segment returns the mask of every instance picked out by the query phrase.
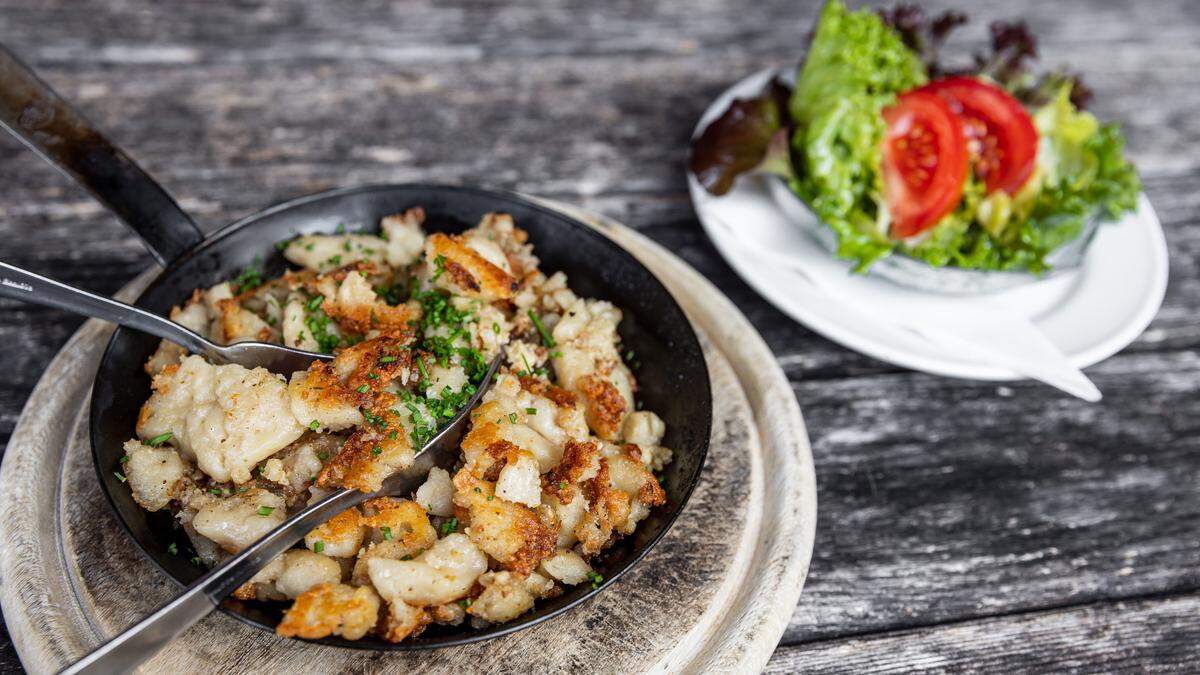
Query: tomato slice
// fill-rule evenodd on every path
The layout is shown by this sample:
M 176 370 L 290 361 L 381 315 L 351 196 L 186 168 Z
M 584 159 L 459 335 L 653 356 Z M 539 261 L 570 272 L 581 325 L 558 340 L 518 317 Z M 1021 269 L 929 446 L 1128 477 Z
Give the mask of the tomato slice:
M 945 100 L 931 93 L 915 91 L 900 95 L 895 103 L 882 111 L 887 127 L 882 149 L 882 173 L 885 195 L 892 220 L 891 236 L 898 238 L 910 237 L 927 229 L 956 208 L 962 196 L 968 165 L 966 145 L 961 121 L 953 114 Z
M 1038 135 L 1030 115 L 1018 101 L 1000 87 L 972 77 L 958 76 L 934 81 L 916 90 L 936 94 L 947 101 L 952 111 L 962 119 L 967 140 L 968 151 L 976 174 L 985 182 L 988 192 L 1003 190 L 1012 196 L 1021 188 L 1033 173 L 1038 149 Z

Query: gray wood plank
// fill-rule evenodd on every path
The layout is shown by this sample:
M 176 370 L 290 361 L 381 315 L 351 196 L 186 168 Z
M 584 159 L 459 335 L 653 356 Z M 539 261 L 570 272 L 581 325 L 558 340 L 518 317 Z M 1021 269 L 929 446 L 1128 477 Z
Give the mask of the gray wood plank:
M 1154 593 L 1191 591 L 1200 584 L 1200 541 L 1193 535 L 1200 508 L 1195 487 L 1200 479 L 1200 428 L 1195 422 L 1200 381 L 1200 358 L 1192 352 L 1122 354 L 1089 370 L 1106 398 L 1095 406 L 1069 399 L 1035 385 L 973 383 L 905 373 L 794 383 L 813 440 L 822 515 L 809 580 L 785 638 L 787 643 L 946 622 L 958 619 Z
M 1074 673 L 1151 672 L 1195 672 L 1196 643 L 1200 640 L 1200 597 L 1190 595 L 1174 598 L 1105 603 L 929 627 L 917 630 L 778 648 L 765 673 L 819 672 L 824 673 L 993 673 L 1053 672 Z
M 1196 590 L 1197 401 L 1200 331 L 1200 103 L 1200 4 L 1179 0 L 1135 4 L 1111 0 L 926 3 L 969 9 L 975 27 L 952 44 L 961 55 L 980 46 L 986 20 L 1021 16 L 1039 36 L 1044 63 L 1068 63 L 1085 73 L 1102 117 L 1122 120 L 1151 198 L 1166 227 L 1173 271 L 1165 305 L 1148 332 L 1121 354 L 1089 370 L 1107 396 L 1098 407 L 1070 401 L 1038 385 L 965 382 L 912 373 L 848 351 L 797 325 L 761 300 L 726 266 L 698 228 L 686 196 L 682 168 L 691 126 L 712 97 L 746 72 L 796 62 L 818 2 L 774 0 L 746 6 L 715 0 L 598 3 L 570 0 L 500 6 L 482 2 L 336 3 L 267 2 L 162 4 L 152 0 L 0 1 L 0 41 L 16 49 L 123 144 L 210 229 L 282 198 L 357 183 L 420 180 L 480 183 L 565 199 L 629 223 L 676 251 L 732 297 L 763 334 L 792 380 L 813 437 L 820 482 L 821 526 L 809 584 L 787 634 L 775 668 L 943 666 L 910 646 L 928 639 L 957 666 L 1086 667 L 1094 657 L 1116 669 L 1147 658 L 1168 665 L 1195 651 L 1194 597 L 1120 605 L 1118 599 Z M 87 197 L 6 137 L 0 143 L 0 257 L 99 291 L 113 292 L 151 263 L 139 243 Z M 9 348 L 7 377 L 0 381 L 0 441 L 5 440 L 35 379 L 79 321 L 56 312 L 0 301 L 0 338 Z M 1178 633 L 1191 641 L 1151 640 L 1153 630 Z M 1020 661 L 1017 640 L 1041 647 Z M 899 637 L 846 637 L 909 629 Z M 1081 604 L 1084 608 L 1038 613 L 1038 608 Z M 0 640 L 0 672 L 12 665 Z

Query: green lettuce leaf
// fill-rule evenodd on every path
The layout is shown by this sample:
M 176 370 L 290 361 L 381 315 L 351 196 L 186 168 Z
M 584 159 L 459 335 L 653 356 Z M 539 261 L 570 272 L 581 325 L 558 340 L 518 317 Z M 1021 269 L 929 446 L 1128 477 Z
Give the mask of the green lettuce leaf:
M 855 261 L 857 269 L 862 270 L 894 248 L 881 215 L 882 189 L 879 173 L 880 144 L 885 128 L 880 111 L 895 100 L 895 94 L 925 83 L 926 75 L 921 61 L 875 13 L 868 10 L 849 12 L 840 0 L 828 0 L 821 14 L 814 38 L 788 106 L 796 126 L 791 139 L 798 177 L 791 182 L 792 189 L 809 203 L 819 217 L 839 235 L 838 256 Z
M 886 128 L 880 112 L 902 92 L 924 84 L 928 75 L 917 53 L 906 46 L 900 35 L 869 10 L 849 12 L 841 0 L 829 0 L 822 11 L 811 47 L 788 105 L 794 125 L 791 142 L 795 175 L 789 185 L 839 237 L 838 256 L 855 262 L 855 271 L 863 271 L 880 258 L 896 250 L 932 265 L 985 270 L 1027 270 L 1038 274 L 1047 270 L 1046 256 L 1080 234 L 1091 217 L 1115 218 L 1135 208 L 1141 188 L 1135 169 L 1123 156 L 1124 142 L 1116 125 L 1103 125 L 1071 103 L 1072 80 L 1062 77 L 1051 80 L 1059 87 L 1033 115 L 1039 134 L 1038 166 L 1033 179 L 1014 197 L 1001 192 L 985 195 L 982 183 L 971 175 L 958 208 L 919 237 L 900 242 L 890 238 L 880 174 L 880 144 Z

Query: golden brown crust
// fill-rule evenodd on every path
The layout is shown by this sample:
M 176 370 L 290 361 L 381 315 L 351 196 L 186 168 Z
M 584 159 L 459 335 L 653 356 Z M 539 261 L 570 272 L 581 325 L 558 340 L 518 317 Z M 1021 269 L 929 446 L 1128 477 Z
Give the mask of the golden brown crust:
M 336 634 L 352 639 L 358 639 L 377 624 L 380 599 L 370 587 L 354 587 L 341 584 L 325 583 L 314 587 L 298 596 L 276 628 L 277 634 L 284 637 L 299 637 L 307 639 L 316 639 Z
M 235 598 L 241 600 L 254 600 L 257 596 L 254 582 L 248 581 L 236 589 L 231 595 Z
M 614 510 L 618 516 L 621 510 L 619 504 L 620 492 L 612 488 L 608 463 L 601 460 L 597 475 L 584 484 L 583 492 L 589 508 L 576 532 L 580 539 L 584 554 L 594 554 L 600 551 L 611 539 L 614 526 Z
M 498 480 L 500 472 L 511 462 L 516 462 L 521 452 L 520 447 L 507 440 L 498 440 L 489 444 L 484 454 L 478 457 L 472 467 L 472 471 L 482 479 L 491 482 Z
M 588 468 L 593 466 L 600 450 L 594 442 L 582 442 L 572 439 L 568 439 L 565 444 L 562 458 L 559 464 L 542 477 L 543 490 L 557 497 L 561 502 L 566 503 L 573 500 L 575 492 L 575 486 Z
M 638 490 L 637 499 L 648 506 L 657 506 L 665 503 L 666 499 L 665 492 L 655 478 L 652 476 L 644 482 Z
M 457 473 L 453 479 L 456 490 L 455 505 L 466 509 L 465 518 L 459 515 L 460 524 L 467 524 L 469 537 L 505 568 L 523 576 L 528 575 L 544 559 L 553 555 L 556 549 L 557 531 L 539 518 L 536 511 L 522 504 L 495 498 L 493 483 L 478 479 L 465 468 Z
M 356 535 L 363 524 L 362 514 L 358 507 L 351 507 L 335 516 L 316 528 L 314 532 L 318 531 L 332 541 L 340 541 L 349 537 Z
M 593 373 L 579 379 L 577 387 L 587 399 L 589 420 L 599 435 L 605 438 L 614 438 L 627 410 L 626 402 L 614 384 Z
M 420 319 L 422 315 L 421 307 L 415 303 L 396 305 L 389 305 L 380 298 L 368 304 L 360 303 L 345 305 L 334 298 L 325 298 L 321 306 L 322 310 L 336 322 L 344 330 L 350 333 L 362 335 L 375 331 L 382 335 L 398 338 L 408 341 L 416 334 L 412 323 Z M 372 263 L 360 263 L 355 268 L 365 277 L 376 269 Z M 343 282 L 348 270 L 340 270 L 337 274 Z
M 522 516 L 519 521 L 519 529 L 524 539 L 524 543 L 511 559 L 502 563 L 505 568 L 525 577 L 539 565 L 541 561 L 553 555 L 556 549 L 557 533 L 545 525 L 537 516 L 533 510 L 518 504 L 522 510 Z
M 511 299 L 516 292 L 518 287 L 516 279 L 502 268 L 494 264 L 469 247 L 462 236 L 434 233 L 427 238 L 427 250 L 432 253 L 432 259 L 442 258 L 442 267 L 449 283 L 453 284 L 465 295 L 490 301 Z
M 408 638 L 420 635 L 433 620 L 426 608 L 409 608 L 411 614 L 399 620 L 393 612 L 389 611 L 381 619 L 377 631 L 383 639 L 393 643 L 402 641 Z
M 446 274 L 450 281 L 464 290 L 474 293 L 479 293 L 482 289 L 480 283 L 463 265 L 451 260 L 444 261 L 444 269 Z
M 412 555 L 433 545 L 437 538 L 436 531 L 432 525 L 426 512 L 421 506 L 412 500 L 387 497 L 381 497 L 370 500 L 364 504 L 364 509 L 373 514 L 364 518 L 364 524 L 377 528 L 388 528 L 387 540 L 399 542 L 405 551 L 404 555 Z
M 519 378 L 522 389 L 536 395 L 544 397 L 550 400 L 560 407 L 573 407 L 577 401 L 577 397 L 574 393 L 540 378 L 526 375 Z
M 342 487 L 371 492 L 381 489 L 383 480 L 397 470 L 405 467 L 411 463 L 414 453 L 408 436 L 401 425 L 399 417 L 388 406 L 396 400 L 394 396 L 384 392 L 371 407 L 371 419 L 383 420 L 385 424 L 365 424 L 357 427 L 344 444 L 341 451 L 326 464 L 318 476 L 317 485 L 324 488 Z

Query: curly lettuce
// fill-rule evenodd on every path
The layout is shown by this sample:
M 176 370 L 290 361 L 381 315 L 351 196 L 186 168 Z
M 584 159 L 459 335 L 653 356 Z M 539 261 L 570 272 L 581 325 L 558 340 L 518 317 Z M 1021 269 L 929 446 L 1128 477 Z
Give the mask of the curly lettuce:
M 959 207 L 913 239 L 897 240 L 889 236 L 891 223 L 883 193 L 880 146 L 886 130 L 881 111 L 903 93 L 946 71 L 938 62 L 938 50 L 949 31 L 965 22 L 965 16 L 952 12 L 928 19 L 911 5 L 878 15 L 868 10 L 849 11 L 842 0 L 828 0 L 821 12 L 811 46 L 791 92 L 775 81 L 758 97 L 736 101 L 693 142 L 690 168 L 710 194 L 725 194 L 740 175 L 768 172 L 780 175 L 838 237 L 837 256 L 853 262 L 855 271 L 863 272 L 879 259 L 896 251 L 938 267 L 951 266 L 970 269 L 1048 271 L 1050 253 L 1079 236 L 1093 217 L 1116 218 L 1136 208 L 1141 185 L 1134 167 L 1124 158 L 1124 141 L 1116 125 L 1102 124 L 1078 106 L 1087 93 L 1076 77 L 1056 72 L 1036 79 L 1026 63 L 1037 53 L 1025 24 L 992 24 L 992 56 L 977 58 L 977 76 L 1006 87 L 1030 109 L 1040 140 L 1035 174 L 1015 196 L 999 190 L 987 195 L 983 183 L 970 172 Z
M 886 235 L 886 220 L 881 219 L 882 187 L 879 171 L 880 145 L 885 129 L 881 111 L 901 92 L 926 83 L 927 75 L 919 58 L 879 16 L 868 10 L 850 12 L 840 0 L 831 0 L 824 6 L 812 44 L 788 106 L 796 128 L 792 137 L 793 157 L 798 175 L 790 185 L 839 236 L 838 256 L 856 261 L 861 271 L 896 246 Z
M 885 130 L 881 112 L 902 92 L 926 83 L 926 63 L 884 19 L 866 9 L 851 13 L 840 0 L 829 0 L 823 9 L 814 39 L 788 106 L 795 124 L 791 148 L 797 176 L 789 182 L 792 188 L 839 237 L 838 256 L 854 262 L 856 271 L 863 271 L 880 258 L 896 250 L 932 265 L 985 270 L 1027 270 L 1038 274 L 1048 270 L 1047 255 L 1082 233 L 1088 219 L 1102 215 L 1113 219 L 1135 208 L 1141 187 L 1134 168 L 1123 156 L 1124 141 L 1115 125 L 1100 125 L 1090 113 L 1079 110 L 1071 103 L 1072 82 L 1065 79 L 1054 97 L 1033 114 L 1040 145 L 1036 175 L 1015 197 L 1001 191 L 986 196 L 981 182 L 970 175 L 958 208 L 915 239 L 898 241 L 888 236 L 889 219 L 883 197 L 880 169 L 880 146 Z

